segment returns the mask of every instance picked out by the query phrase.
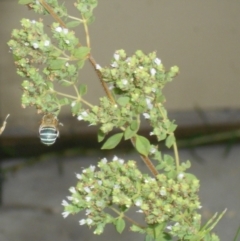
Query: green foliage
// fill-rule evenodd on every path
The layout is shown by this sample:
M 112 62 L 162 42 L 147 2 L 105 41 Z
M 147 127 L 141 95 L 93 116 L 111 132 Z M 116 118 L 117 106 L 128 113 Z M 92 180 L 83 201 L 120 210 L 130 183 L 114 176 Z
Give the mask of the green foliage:
M 194 241 L 219 241 L 218 237 L 210 232 L 224 213 L 212 217 L 205 225 L 201 226 L 201 216 L 198 212 L 201 206 L 198 198 L 199 180 L 192 174 L 185 172 L 191 166 L 189 161 L 180 163 L 177 150 L 176 140 L 174 135 L 177 125 L 168 118 L 167 111 L 164 107 L 165 98 L 162 91 L 166 84 L 172 81 L 179 71 L 178 66 L 173 66 L 167 71 L 155 52 L 146 54 L 139 50 L 129 57 L 124 50 L 116 50 L 110 65 L 103 68 L 96 64 L 91 54 L 90 38 L 87 26 L 94 21 L 93 11 L 97 4 L 97 0 L 78 0 L 74 5 L 80 12 L 81 18 L 69 15 L 63 3 L 59 4 L 57 0 L 19 0 L 19 4 L 26 5 L 37 13 L 52 16 L 55 22 L 50 25 L 50 34 L 45 30 L 44 20 L 40 19 L 38 21 L 26 19 L 21 20 L 22 28 L 13 30 L 11 39 L 8 43 L 13 55 L 18 74 L 24 79 L 22 83 L 22 107 L 34 106 L 39 113 L 50 113 L 59 114 L 62 106 L 67 105 L 71 108 L 71 112 L 80 121 L 85 121 L 90 125 L 99 125 L 98 142 L 103 141 L 108 133 L 117 128 L 120 132 L 111 136 L 104 142 L 102 149 L 113 149 L 123 140 L 130 140 L 133 145 L 153 175 L 142 173 L 134 160 L 125 161 L 115 156 L 109 163 L 104 157 L 98 164 L 98 169 L 94 166 L 84 169 L 81 174 L 77 174 L 78 182 L 76 187 L 70 187 L 71 196 L 67 197 L 68 201 L 63 201 L 64 210 L 63 217 L 85 210 L 86 218 L 79 221 L 80 225 L 87 225 L 94 228 L 94 234 L 101 234 L 107 224 L 113 224 L 119 233 L 124 232 L 126 219 L 131 222 L 131 231 L 145 234 L 145 241 L 165 241 L 169 240 Z M 79 71 L 84 67 L 85 61 L 90 61 L 104 88 L 106 95 L 100 98 L 98 105 L 91 105 L 85 98 L 87 91 L 87 83 L 79 83 Z M 148 134 L 156 136 L 157 141 L 164 141 L 167 148 L 173 148 L 174 156 L 162 154 L 156 146 L 152 145 L 147 138 L 138 134 L 142 119 L 142 115 L 153 130 Z M 141 225 L 127 216 L 129 209 L 138 208 L 139 217 L 144 216 L 145 224 Z M 71 29 L 80 26 L 84 28 L 86 40 L 86 46 L 82 45 Z M 59 92 L 59 86 L 63 86 L 68 89 L 74 91 L 75 95 Z M 154 166 L 150 158 L 158 163 Z

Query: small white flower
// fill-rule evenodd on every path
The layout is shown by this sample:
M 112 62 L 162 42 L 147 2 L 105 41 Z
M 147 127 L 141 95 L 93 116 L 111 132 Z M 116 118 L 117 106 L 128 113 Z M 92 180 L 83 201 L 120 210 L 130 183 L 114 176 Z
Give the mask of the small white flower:
M 124 79 L 121 80 L 121 81 L 123 85 L 127 85 L 128 84 L 128 80 Z
M 69 191 L 74 194 L 76 193 L 76 191 L 75 187 L 71 187 L 70 189 L 69 187 Z
M 84 199 L 88 202 L 91 200 L 91 197 L 88 196 Z
M 69 201 L 73 201 L 75 199 L 71 196 L 67 196 L 67 198 Z
M 88 116 L 88 113 L 85 111 L 80 114 L 85 117 Z
M 178 177 L 179 180 L 183 179 L 184 175 L 184 173 L 179 173 L 177 177 Z
M 79 224 L 82 225 L 86 224 L 86 220 L 84 219 L 83 219 L 79 221 Z
M 79 121 L 83 120 L 83 118 L 80 114 L 77 118 Z
M 45 40 L 44 45 L 45 47 L 46 45 L 46 47 L 50 45 L 50 41 L 49 40 Z
M 38 49 L 39 46 L 38 43 L 33 43 L 33 48 Z
M 153 108 L 153 106 L 151 102 L 151 99 L 147 98 L 146 99 L 146 103 L 148 108 L 151 109 Z
M 70 205 L 69 204 L 66 200 L 62 200 L 62 201 L 61 205 L 66 206 Z
M 143 69 L 143 66 L 139 66 L 139 69 Z
M 115 62 L 114 62 L 110 65 L 114 68 L 117 68 L 118 66 L 119 65 Z
M 89 225 L 93 223 L 93 220 L 89 218 L 86 220 L 87 225 L 88 224 Z
M 65 66 L 69 66 L 69 63 L 67 62 L 66 61 Z
M 150 132 L 149 134 L 150 136 L 154 135 L 154 132 Z
M 77 104 L 76 103 L 75 101 L 71 103 L 71 107 L 73 107 Z
M 150 152 L 152 154 L 154 154 L 156 152 L 156 148 L 155 147 L 151 147 Z
M 152 88 L 152 92 L 155 93 L 156 92 L 156 88 Z
M 107 162 L 107 159 L 105 158 L 104 158 L 100 161 L 104 164 L 108 163 Z
M 198 206 L 198 209 L 201 209 L 202 207 L 203 206 Z
M 84 187 L 85 192 L 90 193 L 91 191 L 92 190 L 88 187 Z
M 63 29 L 63 33 L 66 34 L 68 33 L 68 29 L 64 28 Z
M 92 172 L 94 172 L 94 171 L 96 167 L 97 166 L 92 165 L 89 167 Z
M 37 5 L 40 4 L 38 0 L 35 0 L 35 1 Z
M 143 213 L 143 210 L 139 209 L 141 210 L 135 211 L 138 213 Z
M 71 42 L 69 40 L 65 40 L 65 43 L 68 44 Z
M 166 196 L 167 192 L 166 194 L 166 189 L 163 187 L 160 191 L 160 195 L 162 196 Z
M 29 43 L 27 42 L 24 43 L 25 46 L 29 46 Z M 10 47 L 10 49 L 11 49 L 11 48 Z
M 120 57 L 118 53 L 116 53 L 114 54 L 114 58 L 117 62 L 118 61 Z
M 114 187 L 114 189 L 119 189 L 121 187 L 117 184 L 115 184 Z
M 96 64 L 96 69 L 99 70 L 102 68 L 99 64 Z
M 115 155 L 113 158 L 113 161 L 118 161 L 119 158 Z
M 147 113 L 143 113 L 143 115 L 145 119 L 149 119 L 150 117 L 151 116 Z
M 34 20 L 31 21 L 33 25 L 34 24 L 37 22 Z
M 69 217 L 67 216 L 71 213 L 66 211 L 62 213 L 63 218 Z
M 98 180 L 98 184 L 101 186 L 102 185 L 102 181 L 100 180 Z
M 124 160 L 123 159 L 119 159 L 118 161 L 120 164 L 124 164 Z
M 162 64 L 161 63 L 161 60 L 158 58 L 157 58 L 153 61 L 158 65 Z
M 131 57 L 129 57 L 124 61 L 128 63 L 131 61 Z
M 60 27 L 55 28 L 55 31 L 60 33 L 61 31 L 62 33 L 62 27 L 58 26 Z
M 88 215 L 92 212 L 91 211 L 90 209 L 86 209 L 86 213 L 84 214 Z
M 140 199 L 136 201 L 135 204 L 137 206 L 141 206 L 142 204 L 142 200 Z
M 151 76 L 155 76 L 156 72 L 157 71 L 153 68 L 152 67 L 150 71 L 151 75 Z
M 81 180 L 82 179 L 82 175 L 77 173 L 75 174 L 77 179 Z
M 143 181 L 146 183 L 150 182 L 146 179 Z
M 166 229 L 171 230 L 172 230 L 172 225 L 168 225 L 166 228 Z

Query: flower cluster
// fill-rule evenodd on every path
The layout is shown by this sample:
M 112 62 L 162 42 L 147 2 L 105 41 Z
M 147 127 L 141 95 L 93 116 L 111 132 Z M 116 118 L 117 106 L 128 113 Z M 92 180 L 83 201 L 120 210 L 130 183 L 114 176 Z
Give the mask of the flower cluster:
M 101 233 L 107 223 L 114 223 L 120 213 L 125 216 L 127 212 L 133 206 L 138 207 L 137 212 L 142 213 L 145 217 L 146 224 L 149 225 L 157 223 L 166 223 L 166 227 L 171 223 L 178 223 L 181 232 L 182 227 L 188 227 L 187 231 L 193 234 L 197 232 L 197 228 L 187 225 L 197 219 L 199 221 L 198 215 L 196 212 L 200 206 L 197 193 L 198 193 L 199 185 L 197 179 L 191 177 L 186 174 L 182 173 L 177 177 L 173 179 L 168 178 L 166 174 L 162 173 L 153 178 L 145 174 L 142 174 L 137 167 L 135 162 L 131 160 L 126 162 L 122 159 L 115 156 L 111 162 L 108 162 L 106 158 L 103 158 L 98 165 L 99 170 L 94 166 L 84 169 L 81 174 L 75 174 L 78 180 L 77 187 L 70 187 L 71 196 L 67 197 L 68 201 L 63 200 L 62 204 L 65 210 L 62 215 L 65 217 L 83 210 L 86 210 L 86 218 L 79 221 L 81 225 L 85 224 L 91 227 L 93 226 L 97 229 L 94 232 Z M 116 216 L 112 215 L 108 212 L 108 208 L 113 210 L 117 209 Z M 167 232 L 177 234 L 176 229 L 172 229 Z

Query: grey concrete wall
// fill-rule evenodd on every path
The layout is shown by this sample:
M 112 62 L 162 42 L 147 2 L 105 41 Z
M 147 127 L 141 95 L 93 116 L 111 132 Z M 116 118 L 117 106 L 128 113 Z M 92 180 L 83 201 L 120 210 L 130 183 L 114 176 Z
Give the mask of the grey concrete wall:
M 203 108 L 234 107 L 239 107 L 239 97 L 240 83 L 239 78 L 240 48 L 239 44 L 240 36 L 239 24 L 240 20 L 240 1 L 221 0 L 180 0 L 176 1 L 162 0 L 101 0 L 98 7 L 95 11 L 96 21 L 90 27 L 92 47 L 92 53 L 96 60 L 103 66 L 108 64 L 114 51 L 121 48 L 125 49 L 130 55 L 137 49 L 141 49 L 146 52 L 157 50 L 159 58 L 161 58 L 166 67 L 177 64 L 180 68 L 181 74 L 175 81 L 167 86 L 165 93 L 167 100 L 166 106 L 171 110 L 191 110 L 197 105 Z M 16 75 L 12 57 L 5 42 L 9 40 L 12 29 L 20 26 L 19 22 L 21 18 L 26 17 L 37 20 L 39 17 L 24 7 L 17 4 L 17 1 L 9 0 L 0 0 L 0 7 L 0 95 L 0 118 L 9 113 L 17 120 L 20 126 L 29 122 L 29 126 L 34 125 L 41 118 L 35 114 L 35 109 L 22 110 L 20 104 L 21 88 L 20 90 L 21 78 Z M 90 72 L 90 68 L 86 65 L 80 81 L 91 84 L 89 98 L 96 103 L 97 97 L 103 94 L 101 87 L 96 78 L 94 73 Z M 71 6 L 74 1 L 68 0 L 66 5 Z M 67 108 L 64 113 L 69 113 Z

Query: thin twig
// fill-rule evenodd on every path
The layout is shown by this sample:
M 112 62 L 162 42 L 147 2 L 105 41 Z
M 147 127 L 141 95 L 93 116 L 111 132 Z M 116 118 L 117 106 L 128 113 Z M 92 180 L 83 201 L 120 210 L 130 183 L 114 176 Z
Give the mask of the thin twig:
M 11 115 L 9 114 L 8 114 L 5 119 L 1 128 L 0 129 L 0 136 L 2 134 L 5 129 L 7 122 L 7 118 Z

